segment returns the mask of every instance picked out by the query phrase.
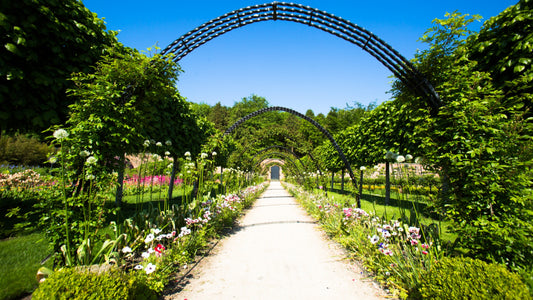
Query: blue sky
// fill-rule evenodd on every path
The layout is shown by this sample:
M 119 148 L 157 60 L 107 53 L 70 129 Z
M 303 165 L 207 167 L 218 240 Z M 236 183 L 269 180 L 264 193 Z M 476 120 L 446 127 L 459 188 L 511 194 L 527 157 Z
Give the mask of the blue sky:
M 343 108 L 356 102 L 366 105 L 372 102 L 380 103 L 390 98 L 391 72 L 368 54 L 356 46 L 322 31 L 298 23 L 282 21 L 266 21 L 245 26 L 218 37 L 194 50 L 179 62 L 182 69 L 177 85 L 180 93 L 190 101 L 213 105 L 219 102 L 227 106 L 253 94 L 265 97 L 271 106 L 284 106 L 304 113 L 307 109 L 326 114 L 332 107 Z M 444 18 L 445 13 L 456 11 L 466 14 L 479 14 L 485 20 L 498 14 L 510 5 L 516 4 L 518 0 L 462 0 L 422 1 L 416 0 L 394 1 L 335 1 L 301 0 L 295 2 L 331 13 L 354 23 L 372 32 L 410 60 L 418 49 L 424 49 L 424 45 L 417 41 L 431 25 L 434 18 Z M 127 0 L 83 0 L 84 5 L 105 20 L 108 29 L 119 31 L 118 39 L 125 45 L 142 51 L 156 45 L 163 48 L 182 35 L 202 24 L 223 14 L 246 6 L 271 2 L 259 0 L 211 1 L 169 0 L 149 1 Z M 481 26 L 479 21 L 476 30 Z

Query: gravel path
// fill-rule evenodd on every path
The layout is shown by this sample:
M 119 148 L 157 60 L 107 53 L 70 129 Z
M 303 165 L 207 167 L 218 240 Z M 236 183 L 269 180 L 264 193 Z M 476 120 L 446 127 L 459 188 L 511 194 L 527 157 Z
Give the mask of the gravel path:
M 337 245 L 327 239 L 317 225 L 282 187 L 279 182 L 273 181 L 263 195 L 245 215 L 235 233 L 221 241 L 208 257 L 204 259 L 190 274 L 187 283 L 179 293 L 168 295 L 165 299 L 195 300 L 206 299 L 371 299 L 384 299 L 384 293 L 369 280 L 365 280 L 359 269 L 345 260 L 343 253 Z

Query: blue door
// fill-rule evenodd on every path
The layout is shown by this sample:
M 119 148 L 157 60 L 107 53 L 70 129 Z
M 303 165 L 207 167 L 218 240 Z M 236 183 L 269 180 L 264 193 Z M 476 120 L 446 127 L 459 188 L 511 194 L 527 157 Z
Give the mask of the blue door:
M 272 166 L 270 172 L 271 170 L 271 180 L 279 180 L 280 176 L 280 167 L 278 166 Z

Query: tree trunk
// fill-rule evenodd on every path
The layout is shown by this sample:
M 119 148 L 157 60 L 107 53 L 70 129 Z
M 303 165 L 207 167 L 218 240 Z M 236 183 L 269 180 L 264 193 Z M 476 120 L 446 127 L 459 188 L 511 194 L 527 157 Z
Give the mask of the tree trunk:
M 344 176 L 345 172 L 344 167 L 341 171 L 341 191 L 344 192 Z
M 121 154 L 123 155 L 120 157 L 119 164 L 118 177 L 117 179 L 118 183 L 116 191 L 116 197 L 115 202 L 117 206 L 121 206 L 122 202 L 123 194 L 124 176 L 125 170 L 125 154 Z
M 176 174 L 178 166 L 178 161 L 177 157 L 173 157 L 173 165 L 171 173 L 170 181 L 169 183 L 168 198 L 169 202 L 172 198 L 173 190 Z
M 386 171 L 385 178 L 386 182 L 385 183 L 385 190 L 386 188 L 385 195 L 385 205 L 388 206 L 390 202 L 390 164 L 387 160 L 386 165 L 385 173 Z

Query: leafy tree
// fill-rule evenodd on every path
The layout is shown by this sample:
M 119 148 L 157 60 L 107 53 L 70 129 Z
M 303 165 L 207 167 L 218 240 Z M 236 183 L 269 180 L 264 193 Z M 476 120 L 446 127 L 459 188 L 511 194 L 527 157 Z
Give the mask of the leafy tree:
M 17 130 L 39 132 L 54 124 L 60 124 L 66 120 L 68 105 L 73 103 L 73 98 L 67 98 L 65 91 L 74 85 L 68 80 L 73 72 L 90 72 L 91 68 L 110 47 L 117 44 L 116 33 L 111 31 L 106 32 L 104 22 L 86 8 L 80 0 L 20 0 L 17 1 L 1 1 L 0 8 L 0 66 L 0 125 L 1 130 L 13 131 Z
M 208 123 L 196 117 L 191 111 L 189 104 L 178 94 L 174 85 L 179 69 L 170 59 L 157 56 L 150 58 L 131 49 L 125 54 L 115 53 L 111 56 L 105 57 L 96 65 L 94 73 L 76 73 L 72 78 L 76 88 L 69 91 L 69 95 L 76 99 L 76 103 L 70 106 L 71 111 L 66 130 L 71 134 L 65 143 L 69 150 L 71 164 L 77 178 L 85 178 L 85 158 L 79 154 L 86 151 L 99 161 L 98 169 L 91 169 L 92 175 L 105 177 L 112 171 L 123 171 L 123 158 L 125 153 L 137 153 L 146 152 L 157 153 L 163 156 L 165 151 L 169 151 L 174 159 L 188 151 L 197 154 L 201 149 L 201 143 L 205 142 L 210 132 Z
M 230 115 L 230 111 L 228 107 L 224 106 L 223 107 L 219 101 L 216 105 L 212 107 L 207 117 L 209 121 L 213 122 L 215 124 L 215 128 L 218 130 L 223 132 L 228 129 L 231 125 L 229 121 Z
M 511 61 L 511 73 L 505 71 L 497 62 L 508 60 L 506 54 L 527 55 L 512 49 L 516 44 L 503 42 L 517 38 L 514 32 L 506 30 L 514 22 L 521 22 L 525 16 L 531 19 L 529 1 L 522 1 L 487 22 L 479 34 L 475 34 L 465 40 L 467 24 L 473 21 L 457 14 L 448 15 L 448 20 L 434 20 L 439 30 L 431 30 L 422 38 L 432 46 L 417 55 L 415 63 L 434 85 L 444 104 L 437 116 L 432 117 L 416 104 L 409 106 L 417 122 L 414 133 L 423 140 L 420 146 L 428 161 L 441 175 L 444 185 L 438 207 L 447 213 L 454 223 L 452 229 L 458 233 L 456 244 L 470 255 L 487 260 L 500 262 L 515 270 L 530 270 L 533 259 L 533 249 L 530 242 L 533 235 L 532 217 L 533 213 L 531 190 L 532 175 L 531 171 L 532 159 L 530 150 L 533 146 L 531 138 L 531 122 L 527 119 L 528 109 L 524 102 L 530 101 L 531 80 L 526 80 L 530 65 L 525 60 Z M 491 36 L 495 37 L 493 29 L 497 35 L 500 42 L 491 50 L 493 56 L 487 62 L 477 54 L 483 52 L 483 46 L 490 46 Z M 397 89 L 398 101 L 405 103 L 410 94 L 403 89 Z M 508 84 L 513 86 L 514 91 L 507 90 Z M 506 78 L 503 85 L 500 78 Z M 470 58 L 480 59 L 480 63 Z

